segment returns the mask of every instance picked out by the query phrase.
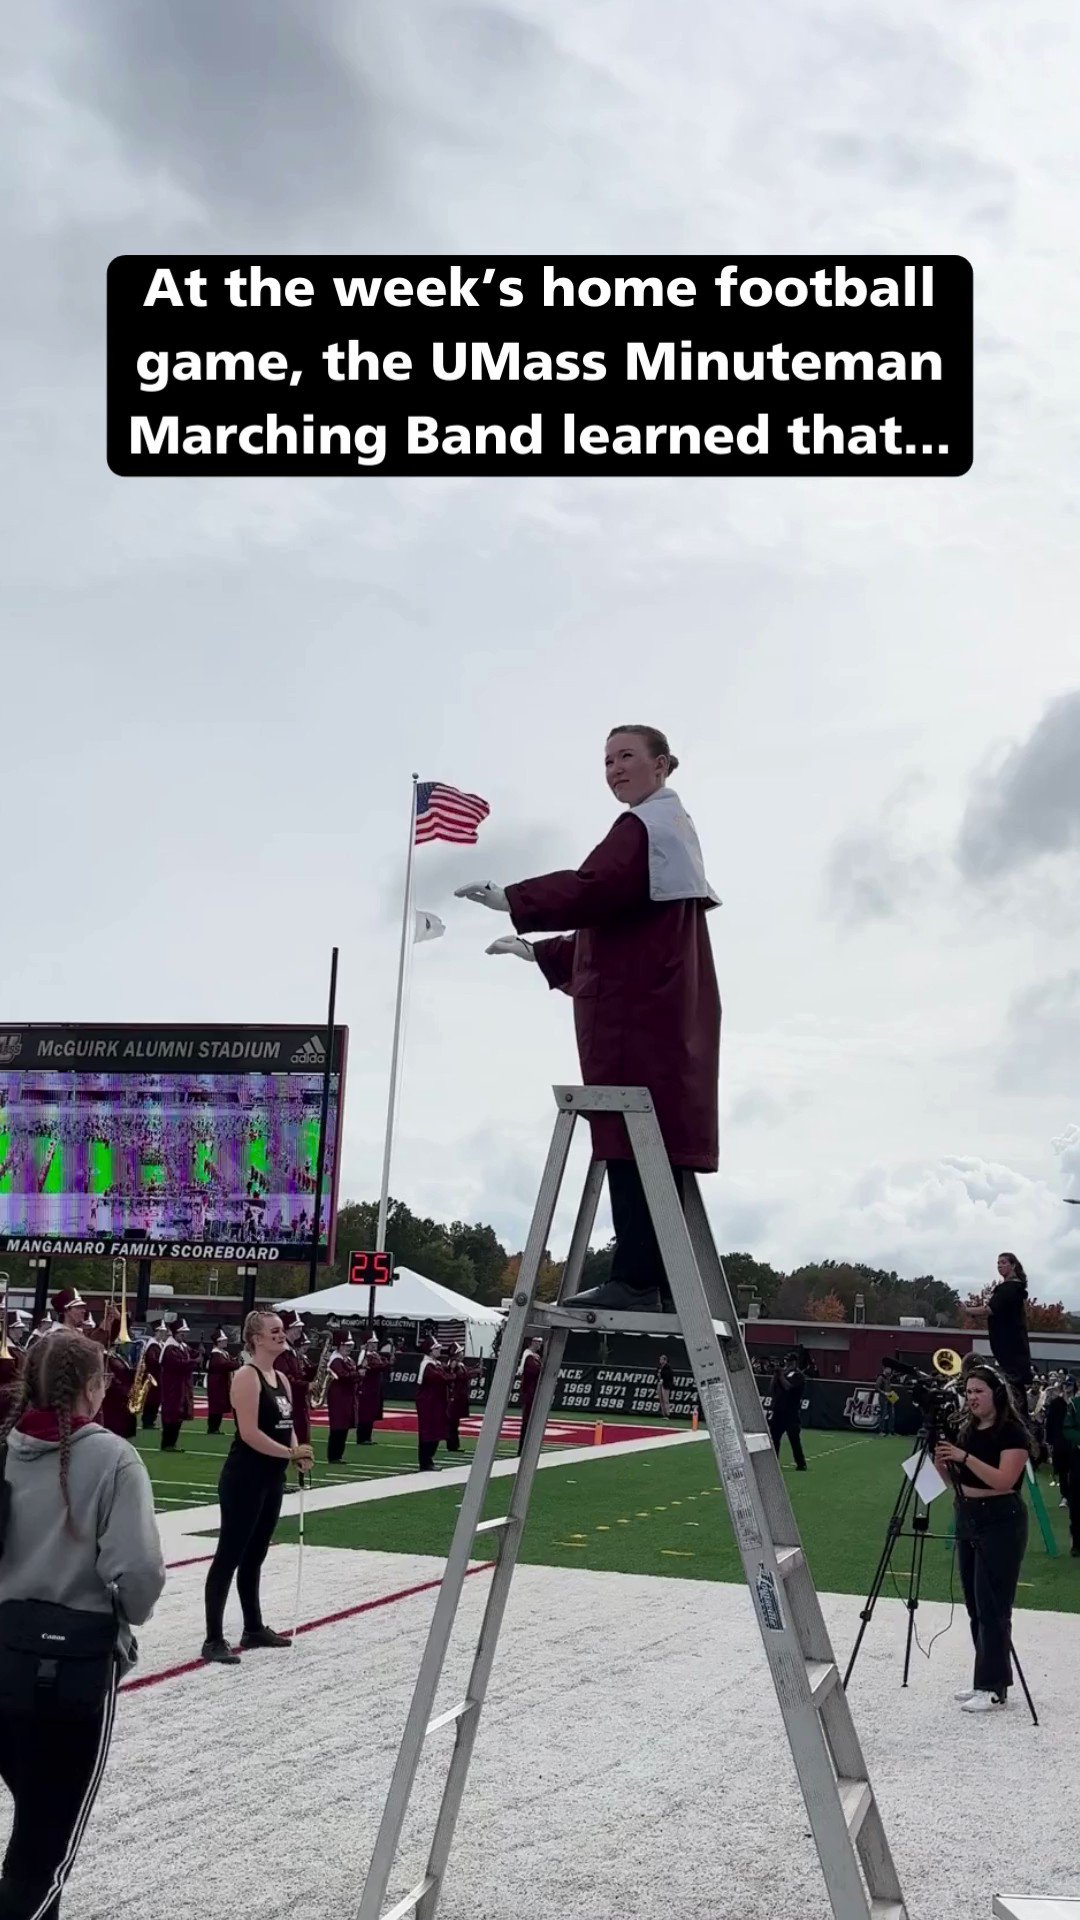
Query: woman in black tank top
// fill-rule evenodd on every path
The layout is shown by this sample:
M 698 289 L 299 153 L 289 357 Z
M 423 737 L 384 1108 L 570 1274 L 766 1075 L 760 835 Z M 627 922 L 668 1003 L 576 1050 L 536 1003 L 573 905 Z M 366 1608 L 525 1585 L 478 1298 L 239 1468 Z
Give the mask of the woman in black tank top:
M 248 1316 L 244 1329 L 245 1363 L 233 1377 L 230 1396 L 236 1423 L 236 1434 L 219 1479 L 220 1532 L 215 1556 L 207 1576 L 205 1592 L 206 1636 L 201 1657 L 224 1664 L 239 1664 L 239 1656 L 224 1638 L 224 1610 L 234 1575 L 243 1615 L 242 1650 L 289 1646 L 289 1638 L 266 1627 L 261 1616 L 260 1575 L 279 1515 L 290 1461 L 303 1473 L 313 1465 L 312 1449 L 295 1441 L 289 1383 L 275 1365 L 286 1344 L 283 1326 L 276 1314 L 256 1311 Z

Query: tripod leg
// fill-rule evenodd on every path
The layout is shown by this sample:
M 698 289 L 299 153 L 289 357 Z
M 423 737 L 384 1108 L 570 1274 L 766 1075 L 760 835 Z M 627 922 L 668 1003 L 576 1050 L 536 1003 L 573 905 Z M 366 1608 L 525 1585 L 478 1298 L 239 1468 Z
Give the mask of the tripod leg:
M 919 1527 L 917 1514 L 913 1536 L 912 1566 L 907 1604 L 908 1615 L 902 1685 L 905 1689 L 908 1685 L 915 1626 L 915 1617 L 919 1603 L 928 1516 L 924 1518 L 924 1525 Z
M 1039 1725 L 1038 1715 L 1020 1663 L 1017 1656 L 1015 1646 L 1010 1637 L 1009 1646 L 1010 1655 L 1013 1666 L 1018 1677 L 1034 1725 Z
M 860 1626 L 842 1684 L 846 1690 L 867 1628 L 888 1572 L 896 1542 L 902 1533 L 904 1522 L 914 1494 L 914 1482 L 905 1477 L 887 1525 L 886 1540 L 881 1553 L 867 1599 L 860 1615 Z

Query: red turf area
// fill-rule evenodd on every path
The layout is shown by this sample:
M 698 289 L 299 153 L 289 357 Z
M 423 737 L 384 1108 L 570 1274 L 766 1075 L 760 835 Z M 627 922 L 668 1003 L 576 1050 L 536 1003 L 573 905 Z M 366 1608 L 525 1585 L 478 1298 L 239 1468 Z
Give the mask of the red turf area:
M 545 1441 L 547 1445 L 580 1447 L 594 1444 L 596 1421 L 564 1419 L 554 1416 L 547 1423 Z M 602 1443 L 607 1444 L 656 1437 L 659 1428 L 621 1423 L 614 1424 L 604 1420 L 602 1424 Z M 416 1431 L 415 1411 L 407 1408 L 389 1408 L 377 1425 L 384 1430 L 412 1433 Z M 501 1431 L 503 1439 L 516 1441 L 520 1432 L 520 1416 L 510 1416 L 504 1420 Z M 472 1440 L 479 1436 L 482 1423 L 481 1416 L 475 1415 L 461 1421 L 461 1432 Z M 313 1410 L 311 1416 L 312 1427 L 326 1427 L 326 1410 Z M 195 1405 L 195 1418 L 204 1418 L 207 1412 L 205 1399 L 198 1399 Z

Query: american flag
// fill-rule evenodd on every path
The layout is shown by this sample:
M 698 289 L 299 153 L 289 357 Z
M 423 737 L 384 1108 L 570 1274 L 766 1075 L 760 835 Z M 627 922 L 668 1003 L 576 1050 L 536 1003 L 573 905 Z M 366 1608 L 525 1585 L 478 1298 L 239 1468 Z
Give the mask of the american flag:
M 415 843 L 419 845 L 435 839 L 463 844 L 477 844 L 479 826 L 491 810 L 483 799 L 436 782 L 419 782 L 417 789 Z

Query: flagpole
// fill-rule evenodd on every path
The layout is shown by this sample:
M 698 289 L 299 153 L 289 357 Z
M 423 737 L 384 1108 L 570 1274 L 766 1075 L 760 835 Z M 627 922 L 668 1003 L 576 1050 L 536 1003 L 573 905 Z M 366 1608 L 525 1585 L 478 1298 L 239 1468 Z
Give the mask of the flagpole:
M 400 1043 L 406 964 L 409 951 L 413 864 L 414 860 L 418 775 L 414 773 L 409 823 L 409 832 L 393 1040 L 381 1189 L 375 1250 L 384 1252 L 388 1209 L 390 1171 L 400 1059 Z M 371 1288 L 369 1305 L 369 1325 L 373 1324 L 375 1291 Z

